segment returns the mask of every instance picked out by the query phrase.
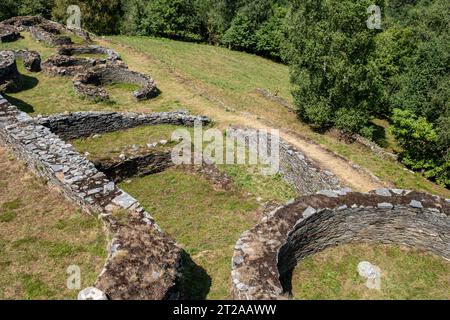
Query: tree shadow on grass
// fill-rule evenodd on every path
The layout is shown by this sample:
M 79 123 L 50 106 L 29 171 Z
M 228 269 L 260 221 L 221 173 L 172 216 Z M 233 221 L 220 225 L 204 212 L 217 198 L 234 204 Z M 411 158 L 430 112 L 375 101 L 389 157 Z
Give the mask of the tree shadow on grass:
M 182 254 L 183 270 L 183 274 L 181 284 L 182 298 L 189 300 L 202 300 L 206 299 L 208 293 L 209 293 L 211 285 L 211 278 L 203 268 L 197 265 L 184 250 Z
M 27 113 L 32 113 L 35 111 L 33 106 L 27 103 L 22 100 L 12 97 L 6 94 L 4 94 L 4 97 L 12 104 L 16 106 L 19 110 L 24 112 Z

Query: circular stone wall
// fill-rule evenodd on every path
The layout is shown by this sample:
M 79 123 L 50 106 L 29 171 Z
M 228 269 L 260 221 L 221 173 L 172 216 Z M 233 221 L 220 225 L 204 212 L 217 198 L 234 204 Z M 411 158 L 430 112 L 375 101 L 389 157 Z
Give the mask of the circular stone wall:
M 17 67 L 15 55 L 13 51 L 0 51 L 0 91 L 7 91 L 15 88 L 18 84 L 20 77 Z
M 349 190 L 335 191 L 324 191 L 312 196 L 305 196 L 292 203 L 273 212 L 252 229 L 244 233 L 236 244 L 232 264 L 232 296 L 236 299 L 275 299 L 286 298 L 285 292 L 290 286 L 290 278 L 293 268 L 304 258 L 332 246 L 351 242 L 362 243 L 374 242 L 392 244 L 400 244 L 432 252 L 450 260 L 450 205 L 448 200 L 422 193 L 399 190 L 380 189 L 375 192 L 367 194 L 349 192 Z

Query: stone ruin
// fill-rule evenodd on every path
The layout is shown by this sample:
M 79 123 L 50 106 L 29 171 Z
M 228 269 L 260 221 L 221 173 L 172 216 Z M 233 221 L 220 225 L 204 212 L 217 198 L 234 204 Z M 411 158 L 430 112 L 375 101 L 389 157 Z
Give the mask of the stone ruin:
M 15 88 L 20 77 L 20 75 L 18 71 L 14 53 L 11 51 L 0 51 L 0 92 L 5 91 L 9 91 Z
M 302 259 L 330 247 L 351 242 L 368 243 L 402 244 L 434 253 L 446 259 L 450 259 L 450 200 L 422 193 L 395 189 L 380 189 L 367 194 L 352 192 L 347 188 L 339 191 L 326 190 L 314 195 L 302 197 L 285 206 L 279 208 L 264 218 L 252 229 L 243 233 L 236 244 L 232 261 L 232 296 L 236 299 L 285 299 L 289 297 L 292 272 L 297 263 L 301 263 Z
M 107 92 L 102 86 L 107 84 L 116 83 L 131 83 L 139 85 L 140 89 L 134 92 L 133 95 L 137 101 L 148 99 L 155 97 L 159 94 L 155 81 L 149 76 L 130 70 L 120 59 L 120 55 L 114 50 L 95 45 L 89 46 L 63 46 L 58 49 L 58 53 L 50 57 L 42 65 L 44 72 L 52 75 L 73 77 L 74 89 L 78 95 L 95 100 L 104 101 L 108 101 L 110 98 Z M 89 58 L 77 57 L 76 54 L 104 54 L 108 57 L 104 59 L 98 58 Z
M 71 139 L 143 125 L 165 123 L 190 126 L 196 121 L 206 124 L 211 120 L 205 117 L 192 116 L 182 112 L 150 114 L 103 112 L 81 112 L 32 118 L 0 96 L 0 143 L 8 148 L 18 158 L 26 162 L 32 170 L 55 186 L 68 198 L 77 203 L 86 211 L 101 218 L 111 238 L 108 248 L 108 258 L 94 286 L 80 292 L 81 299 L 182 299 L 180 287 L 183 269 L 182 259 L 183 249 L 161 229 L 150 214 L 143 209 L 138 201 L 116 186 L 115 182 L 130 176 L 151 173 L 169 166 L 168 154 L 164 152 L 155 156 L 144 153 L 122 159 L 93 164 L 62 139 Z M 332 246 L 353 242 L 374 242 L 402 244 L 432 252 L 450 260 L 450 201 L 423 193 L 394 189 L 381 189 L 365 194 L 343 189 L 341 183 L 333 174 L 322 169 L 285 141 L 280 141 L 280 168 L 283 179 L 295 187 L 300 197 L 268 214 L 253 228 L 243 233 L 236 244 L 232 261 L 232 297 L 236 299 L 286 299 L 290 294 L 292 269 L 304 258 Z M 51 67 L 67 69 L 79 53 L 100 53 L 108 55 L 104 62 L 90 59 L 80 68 L 54 74 L 75 76 L 81 88 L 96 89 L 102 94 L 106 93 L 98 85 L 118 81 L 139 83 L 144 88 L 136 94 L 136 99 L 153 96 L 155 88 L 151 78 L 128 70 L 108 48 L 90 47 L 62 47 L 57 50 L 65 62 Z M 15 60 L 22 58 L 26 68 L 31 71 L 39 71 L 40 59 L 38 52 L 18 51 L 0 51 L 0 88 L 15 86 L 20 78 Z M 19 17 L 0 24 L 0 29 L 6 25 L 22 31 L 43 22 L 40 17 Z M 45 71 L 50 72 L 51 63 L 45 64 Z M 233 133 L 237 136 L 243 134 L 237 130 Z M 255 137 L 245 136 L 248 142 Z M 87 66 L 88 72 L 79 72 Z
M 0 92 L 6 92 L 15 91 L 21 88 L 22 78 L 17 68 L 16 59 L 22 59 L 25 67 L 28 71 L 37 72 L 41 70 L 41 58 L 38 52 L 34 51 L 22 50 L 5 50 L 0 52 Z
M 34 40 L 46 42 L 45 43 L 50 46 L 57 46 L 67 44 L 72 44 L 72 41 L 69 35 L 75 35 L 86 41 L 91 41 L 89 33 L 80 29 L 69 29 L 62 24 L 51 21 L 39 16 L 18 16 L 20 17 L 15 17 L 5 20 L 0 23 L 0 35 L 3 30 L 10 30 L 9 34 L 11 34 L 9 37 L 17 41 L 19 32 L 25 31 L 29 31 Z
M 76 75 L 73 81 L 75 92 L 81 96 L 87 97 L 96 100 L 109 100 L 109 96 L 106 90 L 100 86 L 115 83 L 131 83 L 139 85 L 141 88 L 133 93 L 134 98 L 138 101 L 144 100 L 156 97 L 160 93 L 156 86 L 156 82 L 149 76 L 130 70 L 122 66 L 108 65 L 101 65 L 92 68 L 83 73 Z
M 102 219 L 111 238 L 108 248 L 108 259 L 94 286 L 103 292 L 111 299 L 178 299 L 181 294 L 179 286 L 182 269 L 181 259 L 182 250 L 156 223 L 150 214 L 143 209 L 137 200 L 119 188 L 103 173 L 97 170 L 94 164 L 81 155 L 69 144 L 65 142 L 48 128 L 43 126 L 0 96 L 0 143 L 8 148 L 18 158 L 26 162 L 33 171 L 58 189 L 68 198 L 77 203 L 86 211 Z M 168 112 L 158 118 L 166 120 L 171 117 Z M 175 122 L 179 122 L 179 114 L 174 114 Z
M 18 30 L 12 26 L 0 24 L 0 43 L 5 42 L 12 42 L 17 40 L 20 38 L 20 34 Z
M 101 62 L 106 63 L 107 61 L 112 62 L 120 61 L 121 59 L 119 54 L 114 50 L 97 45 L 90 45 L 88 46 L 63 46 L 57 49 L 57 54 L 67 56 L 72 56 L 78 54 L 102 54 L 108 57 Z

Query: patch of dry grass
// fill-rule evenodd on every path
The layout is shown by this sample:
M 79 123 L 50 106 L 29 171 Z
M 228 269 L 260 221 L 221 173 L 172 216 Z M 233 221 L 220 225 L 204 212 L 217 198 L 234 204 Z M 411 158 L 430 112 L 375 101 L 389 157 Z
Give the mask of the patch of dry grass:
M 66 282 L 69 275 L 65 272 L 70 265 L 78 265 L 81 270 L 81 281 L 82 287 L 91 286 L 100 272 L 106 258 L 106 239 L 101 223 L 95 218 L 80 212 L 79 208 L 67 200 L 55 190 L 49 190 L 45 184 L 28 171 L 24 164 L 10 157 L 4 149 L 0 148 L 0 184 L 2 192 L 0 192 L 0 270 L 0 299 L 74 299 L 79 291 L 67 289 Z

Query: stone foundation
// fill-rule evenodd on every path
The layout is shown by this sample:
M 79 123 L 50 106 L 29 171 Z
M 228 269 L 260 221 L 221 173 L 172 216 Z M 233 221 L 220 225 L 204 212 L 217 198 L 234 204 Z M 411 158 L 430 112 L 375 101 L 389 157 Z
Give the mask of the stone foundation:
M 78 112 L 52 115 L 50 116 L 39 116 L 33 119 L 35 122 L 46 127 L 63 139 L 68 140 L 83 137 L 88 137 L 95 134 L 98 134 L 131 128 L 143 125 L 153 125 L 166 124 L 186 126 L 193 126 L 196 121 L 206 125 L 212 121 L 207 117 L 191 115 L 185 112 L 165 112 L 148 114 L 109 112 Z
M 111 299 L 173 299 L 179 297 L 178 285 L 181 271 L 181 248 L 159 228 L 150 214 L 145 211 L 135 199 L 120 189 L 90 162 L 75 151 L 71 145 L 64 142 L 47 128 L 38 124 L 26 114 L 20 111 L 0 96 L 0 143 L 6 147 L 19 159 L 25 161 L 34 172 L 56 187 L 68 198 L 77 203 L 86 211 L 102 219 L 110 235 L 109 255 L 104 268 L 97 280 L 95 286 L 102 291 Z
M 105 64 L 107 60 L 113 62 L 120 60 L 120 55 L 115 51 L 111 49 L 96 45 L 90 45 L 88 46 L 65 46 L 58 48 L 57 52 L 59 55 L 72 56 L 78 54 L 103 54 L 107 56 L 107 57 L 104 61 Z
M 5 91 L 9 91 L 18 87 L 20 79 L 20 74 L 18 71 L 14 53 L 13 51 L 0 51 L 0 92 Z
M 354 193 L 347 190 L 334 191 L 325 190 L 316 195 L 302 197 L 290 204 L 276 210 L 266 217 L 254 228 L 242 234 L 236 244 L 232 264 L 232 294 L 235 299 L 284 299 L 290 288 L 290 278 L 293 268 L 306 257 L 330 247 L 351 242 L 364 243 L 374 243 L 399 244 L 425 250 L 450 259 L 450 203 L 438 197 L 422 193 L 393 189 L 381 189 L 369 194 Z
M 59 30 L 52 25 L 54 24 L 42 24 L 35 26 L 31 26 L 29 29 L 31 35 L 34 40 L 43 42 L 50 46 L 58 46 L 71 44 L 73 43 L 70 37 L 65 35 L 61 34 Z
M 73 42 L 64 34 L 71 34 L 79 37 L 86 41 L 91 41 L 89 33 L 80 29 L 68 29 L 62 24 L 51 21 L 39 16 L 18 16 L 5 20 L 0 23 L 0 26 L 6 26 L 13 27 L 19 31 L 30 31 L 33 38 L 39 41 L 43 41 L 50 45 L 57 45 L 70 44 Z
M 84 72 L 87 68 L 91 68 L 99 64 L 102 64 L 103 62 L 96 59 L 85 58 L 81 58 L 56 54 L 48 58 L 42 65 L 43 71 L 51 75 L 56 76 L 68 76 L 72 77 L 80 73 Z
M 20 34 L 18 30 L 12 26 L 0 24 L 0 43 L 5 42 L 12 42 L 17 40 L 20 38 Z
M 37 51 L 21 50 L 15 50 L 14 52 L 16 59 L 19 58 L 23 60 L 24 66 L 27 70 L 33 72 L 37 72 L 41 71 L 41 59 L 40 55 Z
M 294 147 L 280 138 L 279 145 L 279 171 L 285 181 L 294 187 L 299 195 L 311 194 L 323 189 L 339 189 L 342 187 L 337 177 L 332 173 L 322 169 Z M 257 143 L 259 138 L 251 131 L 245 129 L 229 128 L 227 132 L 233 137 L 244 139 L 248 147 L 249 142 Z M 267 140 L 261 142 L 269 147 L 270 147 L 271 135 L 268 134 Z
M 109 65 L 107 66 L 100 66 L 92 68 L 86 72 L 78 75 L 74 78 L 74 88 L 77 94 L 91 99 L 100 100 L 109 100 L 109 96 L 104 88 L 98 87 L 106 84 L 119 83 L 132 83 L 141 86 L 141 88 L 133 93 L 133 95 L 137 101 L 148 99 L 155 97 L 159 94 L 155 81 L 149 76 L 128 69 L 121 66 Z

